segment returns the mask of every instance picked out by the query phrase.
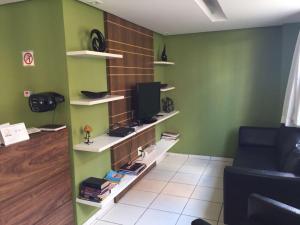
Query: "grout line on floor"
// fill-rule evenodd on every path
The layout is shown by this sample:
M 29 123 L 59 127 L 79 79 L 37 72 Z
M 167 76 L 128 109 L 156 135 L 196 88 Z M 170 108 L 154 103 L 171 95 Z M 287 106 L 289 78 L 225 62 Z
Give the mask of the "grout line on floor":
M 138 206 L 124 203 L 118 203 L 116 204 L 120 204 L 142 208 L 144 209 L 143 213 L 142 213 L 134 224 L 137 224 L 149 209 L 164 212 L 175 214 L 179 215 L 175 225 L 177 224 L 181 216 L 189 216 L 197 218 L 201 218 L 203 219 L 212 221 L 217 222 L 217 225 L 220 221 L 220 217 L 222 212 L 223 206 L 223 199 L 222 202 L 215 202 L 204 200 L 193 198 L 192 195 L 196 189 L 197 187 L 201 187 L 199 183 L 201 179 L 205 176 L 205 171 L 214 160 L 208 159 L 202 159 L 207 161 L 197 180 L 197 182 L 195 185 L 191 184 L 181 183 L 175 181 L 173 182 L 172 179 L 179 173 L 192 174 L 194 173 L 180 172 L 180 171 L 187 163 L 189 157 L 186 157 L 179 167 L 178 168 L 174 170 L 170 170 L 158 169 L 159 170 L 171 172 L 175 173 L 171 176 L 171 178 L 170 179 L 163 181 L 164 180 L 154 179 L 148 179 L 145 177 L 141 179 L 151 180 L 155 180 L 158 181 L 165 182 L 165 184 L 162 189 L 158 192 L 147 191 L 135 189 L 137 191 L 141 191 L 145 192 L 154 193 L 156 194 L 156 197 L 149 203 L 147 207 Z M 202 201 L 210 203 L 219 204 L 221 205 L 221 209 L 218 216 L 218 219 L 216 220 L 209 219 L 204 217 L 200 217 L 184 214 L 183 215 L 184 210 L 191 199 Z M 158 197 L 162 195 L 162 194 L 165 195 L 179 197 L 187 199 L 187 201 L 180 213 L 164 210 L 151 208 L 151 205 L 156 201 Z M 193 190 L 189 196 L 187 197 L 180 196 L 176 195 L 168 194 L 163 193 L 163 191 L 167 186 L 169 183 L 173 183 L 191 185 L 194 186 Z M 213 189 L 223 190 L 223 188 L 205 186 L 201 186 Z M 114 207 L 107 211 L 102 218 L 110 212 Z M 207 176 L 209 177 L 213 177 L 218 179 L 222 179 L 222 177 Z M 170 156 L 167 156 L 163 159 L 166 159 Z M 107 220 L 100 219 L 100 220 L 105 221 Z

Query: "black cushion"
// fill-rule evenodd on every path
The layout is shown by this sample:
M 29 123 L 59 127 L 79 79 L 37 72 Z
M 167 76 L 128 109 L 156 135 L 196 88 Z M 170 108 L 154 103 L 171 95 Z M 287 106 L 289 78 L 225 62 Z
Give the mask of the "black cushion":
M 278 134 L 278 129 L 276 128 L 268 128 L 248 127 L 240 127 L 239 132 L 239 145 L 242 146 L 253 146 L 270 147 L 274 147 L 276 143 L 276 141 Z
M 253 221 L 248 221 L 241 224 L 242 225 L 264 225 L 264 224 Z
M 192 221 L 191 225 L 211 225 L 211 224 L 201 219 L 197 219 L 193 221 Z
M 294 148 L 295 149 L 297 144 L 300 143 L 300 129 L 298 128 L 281 126 L 279 130 L 279 132 L 277 144 L 277 148 L 278 160 L 281 172 L 283 170 L 286 163 L 286 160 L 290 152 L 292 152 Z
M 289 153 L 286 159 L 282 169 L 283 172 L 288 172 L 296 174 L 296 175 L 300 175 L 300 149 L 295 148 Z
M 236 154 L 233 164 L 233 166 L 247 168 L 255 169 L 264 170 L 278 171 L 278 165 L 276 159 L 276 155 L 274 154 L 274 150 L 273 148 L 261 147 L 240 147 L 237 153 Z

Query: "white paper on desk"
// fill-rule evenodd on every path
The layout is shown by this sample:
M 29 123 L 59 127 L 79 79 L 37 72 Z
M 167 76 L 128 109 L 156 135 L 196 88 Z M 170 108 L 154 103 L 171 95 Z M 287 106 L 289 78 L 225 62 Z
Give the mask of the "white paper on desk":
M 23 141 L 28 140 L 29 140 L 29 136 L 24 123 L 20 123 L 18 124 L 10 125 L 8 126 L 0 127 L 0 141 L 6 146 Z
M 5 127 L 10 126 L 10 123 L 6 123 L 4 124 L 0 124 L 0 129 Z M 3 144 L 1 138 L 0 139 L 0 145 Z

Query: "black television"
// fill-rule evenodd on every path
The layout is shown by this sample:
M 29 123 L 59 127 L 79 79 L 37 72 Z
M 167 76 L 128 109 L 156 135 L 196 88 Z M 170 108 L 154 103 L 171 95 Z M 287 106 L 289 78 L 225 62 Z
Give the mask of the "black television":
M 136 88 L 136 118 L 139 122 L 147 124 L 152 123 L 156 121 L 156 119 L 154 116 L 160 112 L 160 91 L 161 83 L 159 82 L 150 82 L 146 83 L 137 83 Z

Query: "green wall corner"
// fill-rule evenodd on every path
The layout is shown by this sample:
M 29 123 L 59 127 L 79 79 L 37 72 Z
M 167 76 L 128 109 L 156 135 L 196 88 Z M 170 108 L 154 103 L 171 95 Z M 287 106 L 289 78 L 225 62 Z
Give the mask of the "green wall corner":
M 177 65 L 166 68 L 166 81 L 175 85 L 177 89 L 169 95 L 175 100 L 175 104 L 181 113 L 166 123 L 169 130 L 175 130 L 181 132 L 181 141 L 173 148 L 173 152 L 205 155 L 233 157 L 237 142 L 237 134 L 239 126 L 243 125 L 272 126 L 278 126 L 281 113 L 280 91 L 281 75 L 281 27 L 276 27 L 205 33 L 187 35 L 169 36 L 165 38 L 168 49 L 168 53 L 174 60 Z

